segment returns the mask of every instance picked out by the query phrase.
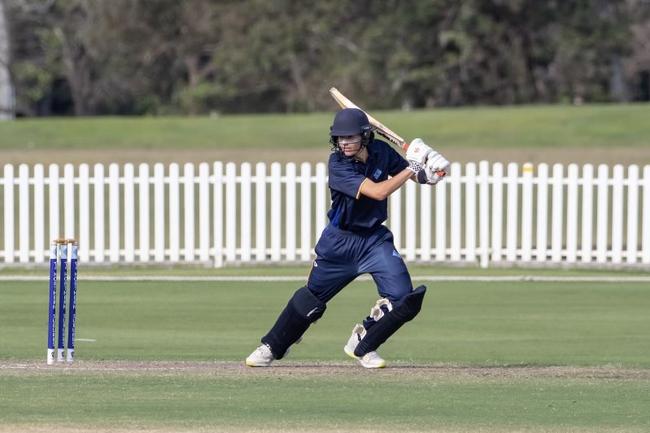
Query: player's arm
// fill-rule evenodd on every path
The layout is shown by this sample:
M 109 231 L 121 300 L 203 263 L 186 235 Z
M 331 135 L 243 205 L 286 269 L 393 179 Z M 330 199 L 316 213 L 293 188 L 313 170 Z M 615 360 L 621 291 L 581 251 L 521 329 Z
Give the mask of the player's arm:
M 418 174 L 422 171 L 427 160 L 427 156 L 434 151 L 420 139 L 415 139 L 410 145 L 406 153 L 406 159 L 409 165 L 401 171 L 384 181 L 376 183 L 367 178 L 363 181 L 359 188 L 359 193 L 376 200 L 383 200 L 404 184 L 408 180 L 414 177 L 418 180 Z
M 378 201 L 384 200 L 391 194 L 398 189 L 409 179 L 414 175 L 414 171 L 410 168 L 407 168 L 390 178 L 381 182 L 375 182 L 368 178 L 365 179 L 360 186 L 359 191 L 360 194 Z

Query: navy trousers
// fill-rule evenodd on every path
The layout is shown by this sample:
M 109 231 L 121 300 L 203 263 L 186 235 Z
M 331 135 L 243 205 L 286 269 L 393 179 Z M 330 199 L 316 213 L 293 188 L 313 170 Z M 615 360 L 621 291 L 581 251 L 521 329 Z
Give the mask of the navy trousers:
M 348 284 L 361 274 L 369 273 L 375 282 L 380 296 L 394 302 L 400 299 L 413 290 L 410 276 L 403 260 L 394 247 L 393 236 L 388 227 L 382 226 L 371 232 L 363 234 L 341 230 L 329 224 L 323 232 L 315 248 L 316 256 L 308 280 L 307 286 L 319 300 L 326 303 Z

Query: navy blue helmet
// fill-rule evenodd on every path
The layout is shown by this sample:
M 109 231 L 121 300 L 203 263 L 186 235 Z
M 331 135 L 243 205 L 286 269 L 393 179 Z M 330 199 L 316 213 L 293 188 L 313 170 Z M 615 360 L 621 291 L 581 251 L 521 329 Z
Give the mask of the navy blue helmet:
M 345 136 L 361 135 L 362 139 L 362 146 L 366 146 L 373 137 L 372 127 L 366 114 L 361 110 L 357 108 L 346 108 L 337 112 L 330 130 L 330 134 L 331 138 L 330 142 L 335 150 L 338 150 L 337 145 L 338 137 Z
M 335 136 L 349 136 L 358 134 L 362 135 L 366 132 L 372 129 L 366 114 L 362 110 L 355 108 L 346 108 L 339 111 L 335 116 L 333 124 L 330 129 L 330 135 Z

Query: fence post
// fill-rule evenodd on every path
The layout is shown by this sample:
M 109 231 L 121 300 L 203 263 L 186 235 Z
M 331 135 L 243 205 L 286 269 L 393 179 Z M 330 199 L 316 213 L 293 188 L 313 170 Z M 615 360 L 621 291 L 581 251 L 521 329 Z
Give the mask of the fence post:
M 460 163 L 451 163 L 450 176 L 451 214 L 451 237 L 450 241 L 451 251 L 451 261 L 461 261 L 461 229 L 462 222 L 461 205 L 462 201 L 461 182 L 462 171 Z
M 134 262 L 135 256 L 135 207 L 134 184 L 134 167 L 132 163 L 128 163 L 123 166 L 124 171 L 123 175 L 124 181 L 124 237 L 124 260 L 128 263 Z
M 64 229 L 64 236 L 68 239 L 77 237 L 75 230 L 75 207 L 74 166 L 71 164 L 65 164 L 64 169 Z
M 562 164 L 554 164 L 553 168 L 552 189 L 552 210 L 551 233 L 552 244 L 551 247 L 551 259 L 555 262 L 560 262 L 562 258 L 563 223 L 563 190 L 564 186 L 563 181 L 563 168 Z
M 113 163 L 109 165 L 109 205 L 109 260 L 114 263 L 119 262 L 120 258 L 120 203 L 119 166 Z
M 184 220 L 184 242 L 183 246 L 184 254 L 184 259 L 186 262 L 190 262 L 194 261 L 195 255 L 195 208 L 194 185 L 195 180 L 193 162 L 184 164 L 183 182 L 184 198 L 183 202 Z
M 64 235 L 59 230 L 59 167 L 55 164 L 50 164 L 48 167 L 48 182 L 49 204 L 48 208 L 49 216 L 49 222 L 50 240 L 60 239 Z
M 489 164 L 486 160 L 479 163 L 479 240 L 480 262 L 481 268 L 487 268 L 489 264 L 490 221 L 489 220 L 490 214 L 489 191 Z
M 199 260 L 204 263 L 208 263 L 210 259 L 209 249 L 210 247 L 210 204 L 209 183 L 210 179 L 209 164 L 205 163 L 200 163 L 199 166 Z
M 84 263 L 88 263 L 90 260 L 90 207 L 89 190 L 90 186 L 89 169 L 88 164 L 81 164 L 79 167 L 79 233 L 77 238 L 79 243 L 79 257 Z
M 518 222 L 518 213 L 519 209 L 518 200 L 518 164 L 514 163 L 508 163 L 507 186 L 507 209 L 506 232 L 506 257 L 509 262 L 514 262 L 517 258 L 517 244 Z
M 3 181 L 4 187 L 4 255 L 5 263 L 12 263 L 14 259 L 14 235 L 15 231 L 14 216 L 14 174 L 13 166 L 9 164 L 4 164 L 4 177 Z
M 540 163 L 537 169 L 537 198 L 536 221 L 536 260 L 539 262 L 544 262 L 547 260 L 548 238 L 548 195 L 549 171 L 547 163 Z
M 223 214 L 224 210 L 223 191 L 223 166 L 222 162 L 215 162 L 213 165 L 214 176 L 213 183 L 213 221 L 214 243 L 214 267 L 223 267 L 223 231 L 224 227 Z
M 226 164 L 225 187 L 226 198 L 225 201 L 225 223 L 226 231 L 225 235 L 226 239 L 226 259 L 228 262 L 232 262 L 236 260 L 237 222 L 236 220 L 238 199 L 237 201 L 236 168 L 235 163 L 230 162 Z
M 431 260 L 431 215 L 433 210 L 431 206 L 431 197 L 433 190 L 433 186 L 425 185 L 419 185 L 418 191 L 420 196 L 420 259 L 427 262 Z
M 582 225 L 581 248 L 581 259 L 583 263 L 588 263 L 592 261 L 593 238 L 593 167 L 590 163 L 583 166 L 582 185 Z
M 522 208 L 521 247 L 522 254 L 521 257 L 522 261 L 526 262 L 530 262 L 532 257 L 532 228 L 533 206 L 533 187 L 532 182 L 534 168 L 531 163 L 525 163 L 522 168 Z
M 465 183 L 466 192 L 465 199 L 465 251 L 466 253 L 465 260 L 471 262 L 476 262 L 476 175 L 476 164 L 471 162 L 466 164 Z
M 306 162 L 301 164 L 301 229 L 301 260 L 308 261 L 311 256 L 311 219 L 311 168 L 311 164 Z
M 435 185 L 435 224 L 436 226 L 435 231 L 436 235 L 435 242 L 435 257 L 437 261 L 445 261 L 447 257 L 446 251 L 447 243 L 447 214 L 448 210 L 447 195 L 447 191 L 449 183 L 449 179 L 446 179 Z
M 503 211 L 503 166 L 500 162 L 493 165 L 492 182 L 492 228 L 491 232 L 492 254 L 491 258 L 493 262 L 499 262 L 502 258 L 502 243 Z
M 638 200 L 639 178 L 639 167 L 636 165 L 630 165 L 628 171 L 628 189 L 627 224 L 626 260 L 628 264 L 634 264 L 637 260 L 638 219 Z
M 44 260 L 45 241 L 44 230 L 45 225 L 44 212 L 44 168 L 42 164 L 36 164 L 34 167 L 34 243 L 35 253 L 34 257 L 36 263 L 42 263 Z
M 645 265 L 650 263 L 650 165 L 646 165 L 644 168 L 643 183 L 643 210 L 642 219 L 643 223 L 642 246 L 642 261 Z
M 292 162 L 286 163 L 286 198 L 285 217 L 286 225 L 285 254 L 286 260 L 292 261 L 296 259 L 296 165 Z
M 19 203 L 19 261 L 22 263 L 28 263 L 30 254 L 30 221 L 31 217 L 30 212 L 29 169 L 28 165 L 22 163 L 19 167 L 18 187 Z
M 608 213 L 609 209 L 608 196 L 608 169 L 607 165 L 601 164 L 598 168 L 597 191 L 598 200 L 597 203 L 597 237 L 596 242 L 597 262 L 603 264 L 607 262 L 608 221 Z
M 577 256 L 577 245 L 578 209 L 579 205 L 578 200 L 578 167 L 575 163 L 568 166 L 568 185 L 567 189 L 566 236 L 566 259 L 568 263 L 575 263 Z
M 179 191 L 179 173 L 180 169 L 178 164 L 172 163 L 169 167 L 169 250 L 169 260 L 172 262 L 178 262 L 180 258 L 180 221 L 179 214 L 180 210 Z
M 274 162 L 271 166 L 271 241 L 271 260 L 277 262 L 281 260 L 281 237 L 283 225 L 281 219 L 282 190 L 281 167 L 280 163 Z
M 611 242 L 612 263 L 619 264 L 622 262 L 623 219 L 623 203 L 624 173 L 623 166 L 619 164 L 616 164 L 613 169 L 612 207 Z
M 157 262 L 164 262 L 165 258 L 165 188 L 165 172 L 164 166 L 161 162 L 154 165 L 154 260 Z
M 93 205 L 94 229 L 94 256 L 95 262 L 100 263 L 104 262 L 105 258 L 105 214 L 104 201 L 105 193 L 104 165 L 98 163 L 94 165 L 93 175 L 94 207 Z
M 256 227 L 256 240 L 255 244 L 256 248 L 256 261 L 261 262 L 265 261 L 266 257 L 266 228 L 267 220 L 266 216 L 267 212 L 266 205 L 266 163 L 260 162 L 256 164 L 256 209 L 255 213 Z
M 252 253 L 251 250 L 251 180 L 252 172 L 250 163 L 246 162 L 241 164 L 240 176 L 241 194 L 240 217 L 240 243 L 241 251 L 240 260 L 243 262 L 250 262 Z
M 150 210 L 150 196 L 149 192 L 150 188 L 150 182 L 149 165 L 145 163 L 140 163 L 138 170 L 138 192 L 139 214 L 139 261 L 144 262 L 149 262 L 150 244 L 150 223 L 151 219 Z

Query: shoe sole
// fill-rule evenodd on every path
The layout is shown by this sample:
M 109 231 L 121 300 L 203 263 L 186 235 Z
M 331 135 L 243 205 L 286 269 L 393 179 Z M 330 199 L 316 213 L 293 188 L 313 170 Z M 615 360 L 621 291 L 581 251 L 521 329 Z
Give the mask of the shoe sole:
M 344 352 L 350 357 L 358 361 L 359 361 L 360 365 L 365 368 L 368 369 L 384 368 L 386 367 L 386 363 L 385 362 L 379 365 L 375 366 L 369 366 L 363 365 L 360 358 L 355 355 L 354 356 L 354 352 L 349 350 L 349 349 L 346 344 L 346 346 L 344 346 Z
M 270 362 L 269 364 L 257 364 L 253 362 L 246 360 L 245 363 L 246 366 L 251 367 L 269 367 L 271 366 Z
M 379 365 L 373 366 L 366 366 L 362 364 L 361 364 L 364 368 L 369 369 L 375 369 L 384 368 L 386 367 L 386 363 L 385 362 Z

